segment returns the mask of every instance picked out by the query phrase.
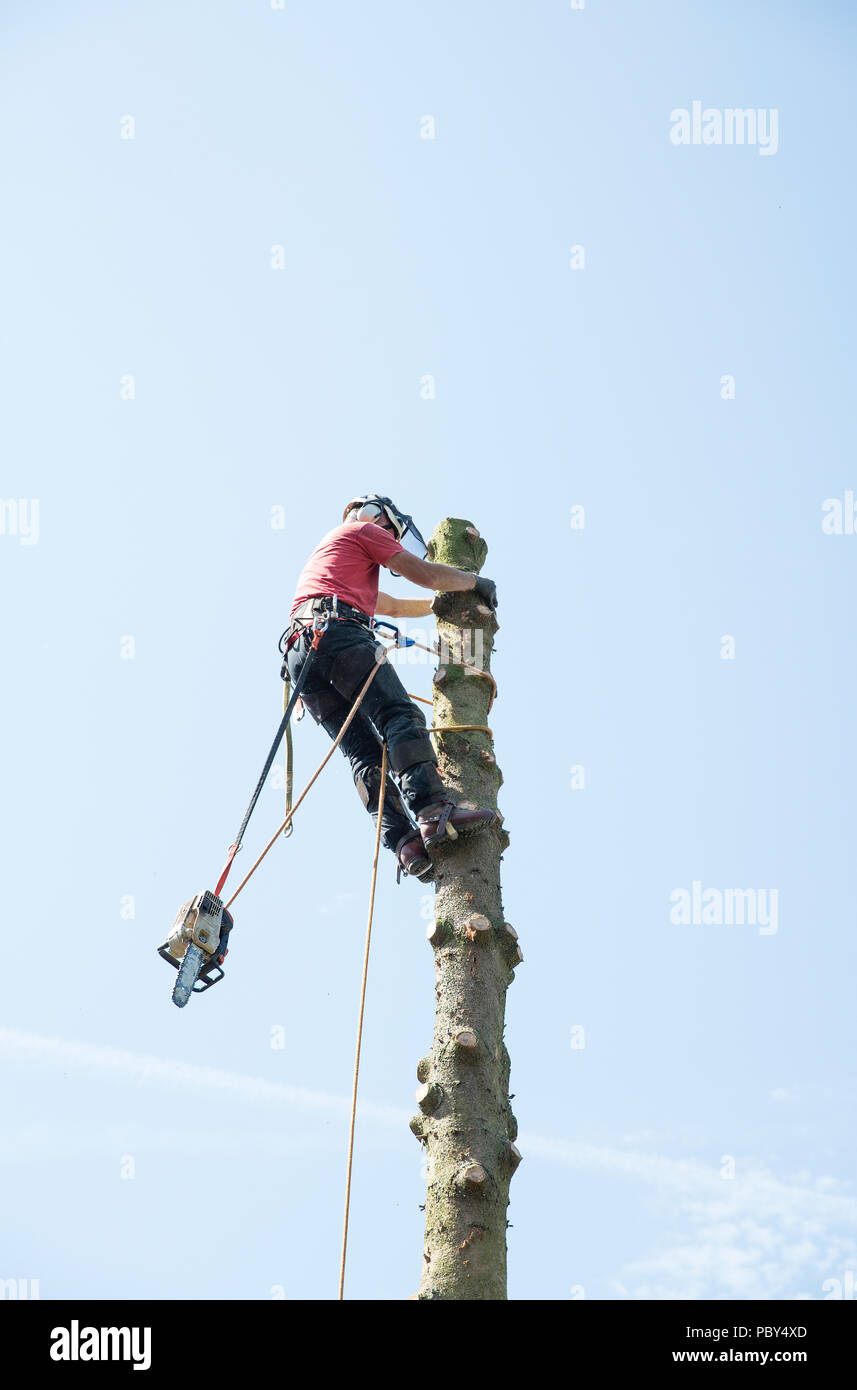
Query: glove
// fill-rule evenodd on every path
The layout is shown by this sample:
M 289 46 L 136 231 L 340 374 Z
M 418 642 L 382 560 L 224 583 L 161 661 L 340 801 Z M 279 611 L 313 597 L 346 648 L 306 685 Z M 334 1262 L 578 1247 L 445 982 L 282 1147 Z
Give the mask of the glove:
M 488 578 L 483 577 L 479 577 L 476 582 L 473 592 L 488 606 L 494 611 L 497 609 L 498 599 L 496 584 Z

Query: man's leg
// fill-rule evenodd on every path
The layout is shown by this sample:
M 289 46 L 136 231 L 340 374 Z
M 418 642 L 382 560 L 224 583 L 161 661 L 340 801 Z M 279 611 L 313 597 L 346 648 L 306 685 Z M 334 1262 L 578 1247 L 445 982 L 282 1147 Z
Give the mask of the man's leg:
M 376 824 L 381 782 L 381 750 L 377 737 L 359 709 L 340 743 L 340 749 L 351 765 L 355 787 L 363 805 L 371 814 Z M 304 703 L 313 717 L 334 740 L 337 736 L 351 709 L 351 703 L 330 687 L 327 691 L 304 693 Z M 382 844 L 393 851 L 404 836 L 412 836 L 416 831 L 402 803 L 399 792 L 392 779 L 388 777 L 382 821 Z
M 454 795 L 440 778 L 434 749 L 428 734 L 424 714 L 410 698 L 392 666 L 383 660 L 363 699 L 361 707 L 388 746 L 389 765 L 399 784 L 408 811 L 416 817 L 425 846 L 429 849 L 446 840 L 448 823 L 459 835 L 473 833 L 490 824 L 496 818 L 490 809 L 474 810 L 456 809 Z M 330 684 L 348 700 L 353 701 L 383 650 L 368 632 L 353 625 L 343 624 L 350 632 L 334 635 L 329 672 Z
M 351 764 L 355 785 L 363 805 L 371 814 L 376 825 L 381 783 L 381 750 L 378 735 L 360 707 L 340 743 L 341 750 Z M 431 876 L 431 864 L 425 853 L 420 833 L 403 806 L 398 788 L 388 773 L 382 822 L 382 843 L 395 853 L 401 869 L 424 879 Z M 331 665 L 329 652 L 318 652 L 303 691 L 303 700 L 311 715 L 334 740 L 338 736 L 354 702 L 336 690 L 325 677 Z M 289 657 L 290 676 L 296 682 L 307 656 L 307 647 L 301 640 Z

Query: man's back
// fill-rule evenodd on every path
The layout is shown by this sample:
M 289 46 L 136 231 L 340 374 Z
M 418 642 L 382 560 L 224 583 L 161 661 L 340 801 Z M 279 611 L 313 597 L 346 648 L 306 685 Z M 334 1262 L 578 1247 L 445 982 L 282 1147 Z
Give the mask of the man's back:
M 342 601 L 370 616 L 374 615 L 378 593 L 379 567 L 405 549 L 391 534 L 372 522 L 358 523 L 352 522 L 339 525 L 327 533 L 309 557 L 299 578 L 291 613 L 306 599 L 315 596 L 336 594 Z

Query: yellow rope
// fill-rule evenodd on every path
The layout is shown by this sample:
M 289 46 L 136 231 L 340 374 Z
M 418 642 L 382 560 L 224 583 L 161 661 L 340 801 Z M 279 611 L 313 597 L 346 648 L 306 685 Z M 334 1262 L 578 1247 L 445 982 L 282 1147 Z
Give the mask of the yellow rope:
M 493 732 L 488 726 L 466 725 L 447 725 L 443 726 L 432 726 L 426 731 L 429 733 L 437 733 L 467 731 L 479 731 L 487 733 L 493 739 Z M 433 706 L 433 701 L 408 692 L 408 698 L 428 705 Z
M 429 733 L 441 733 L 465 731 L 480 731 L 488 734 L 493 740 L 493 734 L 491 730 L 488 726 L 467 725 L 446 725 L 444 726 L 432 726 L 426 731 Z
M 364 953 L 352 1095 L 347 1165 L 345 1202 L 338 1299 L 343 1300 L 351 1183 L 359 1068 L 372 926 L 387 774 L 387 748 L 385 743 L 382 750 L 381 777 L 376 832 Z
M 356 713 L 372 681 L 386 658 L 386 653 L 373 667 L 330 749 L 307 784 L 294 806 L 256 860 L 227 903 L 225 908 L 229 909 L 279 837 L 284 831 L 311 788 L 341 742 Z
M 461 666 L 491 681 L 492 688 L 489 706 L 489 713 L 497 694 L 497 685 L 492 673 L 465 661 L 457 661 L 451 657 L 449 664 L 455 666 Z M 412 639 L 411 645 L 440 658 L 441 653 L 438 647 L 429 647 Z

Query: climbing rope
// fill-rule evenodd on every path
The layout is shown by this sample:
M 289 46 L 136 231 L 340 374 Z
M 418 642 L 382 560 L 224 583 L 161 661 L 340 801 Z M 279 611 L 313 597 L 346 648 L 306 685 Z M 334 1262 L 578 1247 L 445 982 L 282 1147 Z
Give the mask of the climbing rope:
M 490 672 L 484 670 L 472 663 L 451 659 L 449 664 L 463 667 L 489 680 L 492 686 L 491 698 L 489 704 L 489 712 L 497 693 L 497 684 Z M 408 643 L 441 659 L 442 654 L 439 647 L 429 647 L 410 638 Z M 430 701 L 422 701 L 426 703 L 433 703 Z
M 287 834 L 291 826 L 293 817 L 324 768 L 341 742 L 382 662 L 388 658 L 386 650 L 380 660 L 375 664 L 359 693 L 334 742 L 293 806 L 289 805 L 291 774 L 290 759 L 288 759 L 286 780 L 287 810 L 285 818 L 225 905 L 228 911 L 281 834 Z M 428 728 L 429 733 L 449 733 L 465 731 L 485 732 L 493 739 L 492 731 L 488 726 L 466 725 L 445 725 Z M 433 703 L 418 696 L 409 697 L 428 704 Z
M 441 726 L 432 726 L 428 728 L 427 733 L 432 734 L 450 732 L 479 731 L 488 734 L 493 742 L 493 732 L 488 726 L 468 725 L 445 725 Z M 433 701 L 408 692 L 408 697 L 413 700 L 429 705 L 433 707 Z
M 381 778 L 373 863 L 372 868 L 368 914 L 364 952 L 352 1094 L 347 1164 L 345 1202 L 338 1296 L 339 1300 L 343 1300 L 351 1183 L 359 1068 L 371 937 L 383 814 L 386 788 L 387 768 L 387 747 L 385 742 L 382 749 Z
M 293 827 L 291 823 L 291 816 L 293 797 L 293 743 L 291 721 L 286 725 L 285 742 L 286 746 L 285 759 L 285 807 L 287 824 L 284 825 L 283 836 L 287 838 L 293 834 Z M 283 687 L 283 707 L 284 715 L 288 707 L 290 692 L 290 680 L 284 678 Z
M 256 860 L 227 903 L 226 910 L 231 909 L 233 903 L 262 862 L 279 837 L 291 822 L 294 815 L 337 748 L 353 720 L 362 701 L 386 656 L 385 651 L 383 656 L 377 661 L 356 698 L 352 707 L 333 743 L 292 808 Z
M 488 726 L 482 726 L 468 724 L 454 725 L 432 726 L 426 731 L 430 734 L 447 733 L 469 731 L 475 731 L 486 732 L 493 740 L 493 734 L 491 730 Z

